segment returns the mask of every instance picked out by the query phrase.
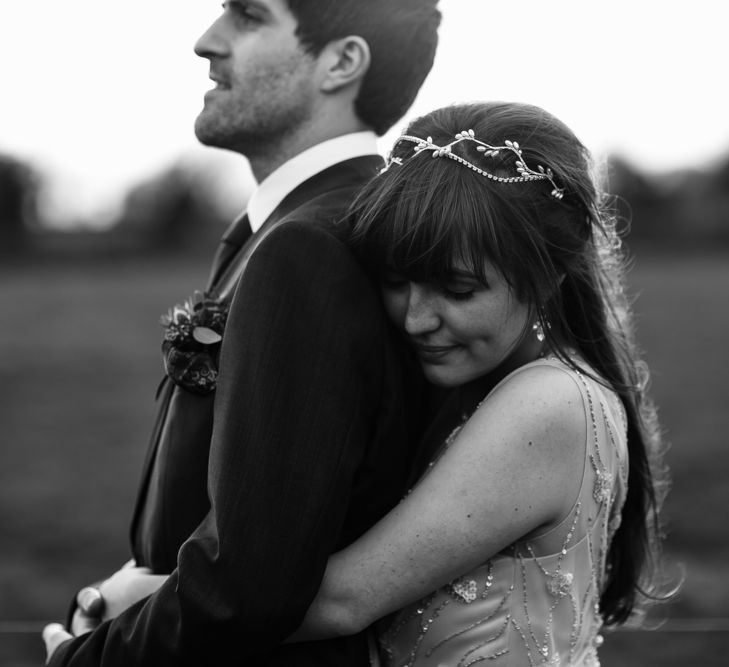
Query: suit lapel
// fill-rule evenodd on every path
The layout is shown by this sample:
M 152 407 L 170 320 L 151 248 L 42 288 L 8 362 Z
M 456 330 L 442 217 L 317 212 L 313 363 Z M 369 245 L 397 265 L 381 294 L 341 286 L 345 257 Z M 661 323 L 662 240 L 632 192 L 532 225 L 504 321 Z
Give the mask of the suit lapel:
M 350 159 L 334 165 L 314 175 L 302 183 L 287 195 L 263 225 L 282 218 L 306 203 L 319 196 L 335 190 L 345 188 L 360 187 L 377 173 L 384 163 L 381 157 L 377 155 L 370 155 Z
M 211 291 L 220 278 L 226 268 L 250 237 L 252 232 L 249 220 L 247 213 L 243 213 L 231 223 L 223 235 L 213 260 L 210 274 L 206 288 L 206 292 Z
M 285 221 L 288 216 L 302 206 L 322 195 L 329 194 L 337 190 L 362 186 L 368 179 L 374 176 L 383 165 L 383 159 L 377 155 L 370 155 L 350 159 L 334 165 L 314 175 L 302 183 L 286 196 L 255 233 L 249 234 L 242 246 L 229 260 L 227 266 L 218 269 L 209 287 L 216 298 L 225 301 L 229 299 L 253 251 L 257 246 L 276 226 Z M 235 234 L 237 220 L 229 227 L 223 239 Z

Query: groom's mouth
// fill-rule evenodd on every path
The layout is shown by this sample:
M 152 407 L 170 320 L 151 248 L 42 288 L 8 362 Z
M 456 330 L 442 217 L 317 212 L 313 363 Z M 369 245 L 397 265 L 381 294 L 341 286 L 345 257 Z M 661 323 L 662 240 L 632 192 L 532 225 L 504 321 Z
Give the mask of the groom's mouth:
M 231 86 L 225 81 L 216 79 L 211 76 L 211 80 L 215 83 L 215 86 L 206 92 L 204 98 L 206 101 L 210 99 L 215 97 L 216 95 L 230 90 Z
M 226 78 L 211 72 L 209 76 L 210 80 L 215 84 L 214 90 L 230 90 L 231 86 L 229 82 Z

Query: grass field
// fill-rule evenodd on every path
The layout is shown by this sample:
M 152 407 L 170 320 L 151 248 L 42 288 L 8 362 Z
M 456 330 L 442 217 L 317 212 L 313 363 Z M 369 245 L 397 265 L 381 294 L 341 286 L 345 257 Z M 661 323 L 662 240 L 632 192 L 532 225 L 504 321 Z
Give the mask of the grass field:
M 146 259 L 67 264 L 56 261 L 0 267 L 0 601 L 0 666 L 17 667 L 43 664 L 40 638 L 21 632 L 62 617 L 73 591 L 127 560 L 127 524 L 154 411 L 154 393 L 161 374 L 159 314 L 205 282 L 207 261 L 198 259 Z M 729 653 L 729 632 L 716 623 L 712 633 L 670 624 L 677 618 L 706 619 L 729 616 L 729 530 L 725 512 L 729 502 L 729 418 L 727 380 L 729 373 L 729 256 L 640 256 L 630 278 L 641 341 L 653 373 L 653 391 L 670 446 L 668 455 L 674 486 L 666 505 L 669 529 L 667 548 L 671 561 L 687 568 L 683 592 L 662 612 L 670 623 L 655 633 L 623 632 L 608 637 L 602 654 L 607 667 L 720 665 Z

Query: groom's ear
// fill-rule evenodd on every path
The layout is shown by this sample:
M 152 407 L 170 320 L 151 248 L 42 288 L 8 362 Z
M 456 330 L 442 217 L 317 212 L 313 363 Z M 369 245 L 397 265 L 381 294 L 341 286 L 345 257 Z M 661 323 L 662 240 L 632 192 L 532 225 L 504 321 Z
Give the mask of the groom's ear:
M 357 84 L 363 79 L 370 65 L 371 57 L 369 45 L 362 37 L 354 35 L 329 42 L 319 55 L 319 61 L 323 67 L 321 85 L 321 91 L 328 93 L 335 92 L 345 87 Z

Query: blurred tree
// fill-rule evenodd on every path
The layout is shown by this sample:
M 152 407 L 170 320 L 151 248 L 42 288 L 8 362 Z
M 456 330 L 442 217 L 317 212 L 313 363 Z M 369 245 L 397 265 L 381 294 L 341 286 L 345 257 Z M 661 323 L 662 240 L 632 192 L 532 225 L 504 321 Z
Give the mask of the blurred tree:
M 714 171 L 712 181 L 712 185 L 721 195 L 725 196 L 729 195 L 729 154 L 724 159 L 719 162 L 717 167 Z
M 201 250 L 207 252 L 217 243 L 224 227 L 230 220 L 222 210 L 207 180 L 201 177 L 193 166 L 177 163 L 131 189 L 125 198 L 122 211 L 115 225 L 114 232 L 137 245 L 150 250 L 160 251 Z
M 38 225 L 38 212 L 37 205 L 39 189 L 39 178 L 35 170 L 28 164 L 8 155 L 0 154 L 0 254 L 11 254 L 23 249 L 28 245 L 29 231 Z
M 695 193 L 697 200 L 701 202 L 704 215 L 700 220 L 707 242 L 729 244 L 729 156 L 720 161 L 717 165 L 700 184 Z
M 681 180 L 677 185 L 679 191 L 672 213 L 675 218 L 680 221 L 678 237 L 682 244 L 699 245 L 705 247 L 729 243 L 729 170 L 725 167 L 704 172 L 696 171 L 684 173 Z
M 622 158 L 615 156 L 609 160 L 608 175 L 609 181 L 608 190 L 617 197 L 617 206 L 619 217 L 630 227 L 630 239 L 639 241 L 647 239 L 653 239 L 670 236 L 671 231 L 666 229 L 666 222 L 660 212 L 665 203 L 665 194 L 658 185 L 645 174 L 639 171 Z
M 618 197 L 617 204 L 619 215 L 630 224 L 629 242 L 656 247 L 704 248 L 718 244 L 726 245 L 729 241 L 729 159 L 716 167 L 703 170 L 683 170 L 662 174 L 649 175 L 638 171 L 619 157 L 612 157 L 609 166 L 609 190 Z

